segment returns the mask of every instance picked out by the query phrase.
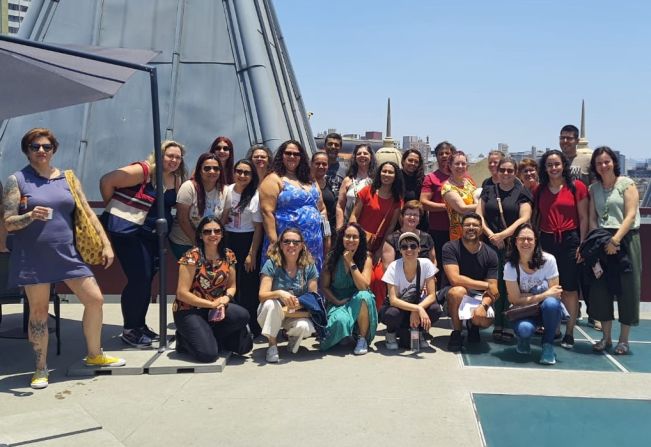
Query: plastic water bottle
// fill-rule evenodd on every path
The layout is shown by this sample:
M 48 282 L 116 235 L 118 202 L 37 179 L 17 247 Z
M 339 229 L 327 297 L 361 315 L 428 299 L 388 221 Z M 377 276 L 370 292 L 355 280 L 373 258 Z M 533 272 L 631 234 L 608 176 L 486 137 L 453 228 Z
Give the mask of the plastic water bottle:
M 410 345 L 411 351 L 415 352 L 419 352 L 420 348 L 419 341 L 420 343 L 420 332 L 419 328 L 410 328 Z

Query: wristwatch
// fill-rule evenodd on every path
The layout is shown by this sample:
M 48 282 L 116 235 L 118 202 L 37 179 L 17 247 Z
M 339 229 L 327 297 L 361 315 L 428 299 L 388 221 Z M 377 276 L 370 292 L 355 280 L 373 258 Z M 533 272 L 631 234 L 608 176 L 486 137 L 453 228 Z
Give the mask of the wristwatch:
M 225 296 L 229 298 L 229 302 L 231 302 L 235 299 L 234 298 L 231 294 L 227 293 L 225 293 Z
M 358 266 L 354 263 L 350 265 L 350 270 L 353 271 L 354 271 L 358 270 Z

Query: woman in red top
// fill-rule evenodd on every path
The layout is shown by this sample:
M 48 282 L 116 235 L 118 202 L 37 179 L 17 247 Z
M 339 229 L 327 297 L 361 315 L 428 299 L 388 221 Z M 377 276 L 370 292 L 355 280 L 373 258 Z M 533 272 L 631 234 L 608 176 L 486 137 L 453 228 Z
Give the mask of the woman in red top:
M 545 153 L 540 160 L 539 168 L 540 184 L 535 193 L 535 207 L 539 218 L 540 240 L 542 250 L 556 256 L 562 290 L 562 300 L 570 315 L 566 328 L 566 333 L 560 345 L 567 349 L 572 349 L 574 344 L 573 332 L 578 312 L 578 287 L 579 269 L 577 264 L 581 261 L 578 249 L 587 234 L 589 218 L 588 211 L 588 191 L 582 181 L 573 181 L 570 172 L 570 162 L 560 150 L 552 150 Z
M 385 238 L 396 226 L 404 195 L 404 185 L 402 173 L 395 163 L 387 161 L 381 164 L 375 174 L 373 183 L 360 190 L 357 197 L 357 201 L 348 222 L 357 222 L 366 232 L 375 235 L 374 242 L 369 244 L 369 251 L 374 254 L 374 260 L 379 259 Z

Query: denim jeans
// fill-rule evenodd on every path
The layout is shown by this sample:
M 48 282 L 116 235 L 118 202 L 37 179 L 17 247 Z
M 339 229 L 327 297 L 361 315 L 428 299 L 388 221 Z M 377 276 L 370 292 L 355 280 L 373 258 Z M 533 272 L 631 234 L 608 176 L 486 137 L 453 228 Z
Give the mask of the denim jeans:
M 561 319 L 561 304 L 560 300 L 554 297 L 548 297 L 540 304 L 541 310 L 541 318 L 536 319 L 528 318 L 519 320 L 513 323 L 514 330 L 517 337 L 526 339 L 532 337 L 538 325 L 542 324 L 544 331 L 542 339 L 542 343 L 548 343 L 553 344 L 554 340 L 554 336 Z

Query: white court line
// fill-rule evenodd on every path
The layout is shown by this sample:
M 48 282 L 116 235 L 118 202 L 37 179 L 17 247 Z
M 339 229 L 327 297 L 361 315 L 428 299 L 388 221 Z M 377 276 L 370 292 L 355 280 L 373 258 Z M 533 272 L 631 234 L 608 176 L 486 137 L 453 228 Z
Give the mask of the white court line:
M 619 362 L 610 354 L 605 350 L 604 349 L 603 353 L 608 360 L 612 362 L 615 366 L 623 372 L 628 373 L 630 372 Z M 599 340 L 594 340 L 584 329 L 579 326 L 575 326 L 575 330 L 576 329 L 583 334 L 586 339 L 592 343 L 595 343 Z

